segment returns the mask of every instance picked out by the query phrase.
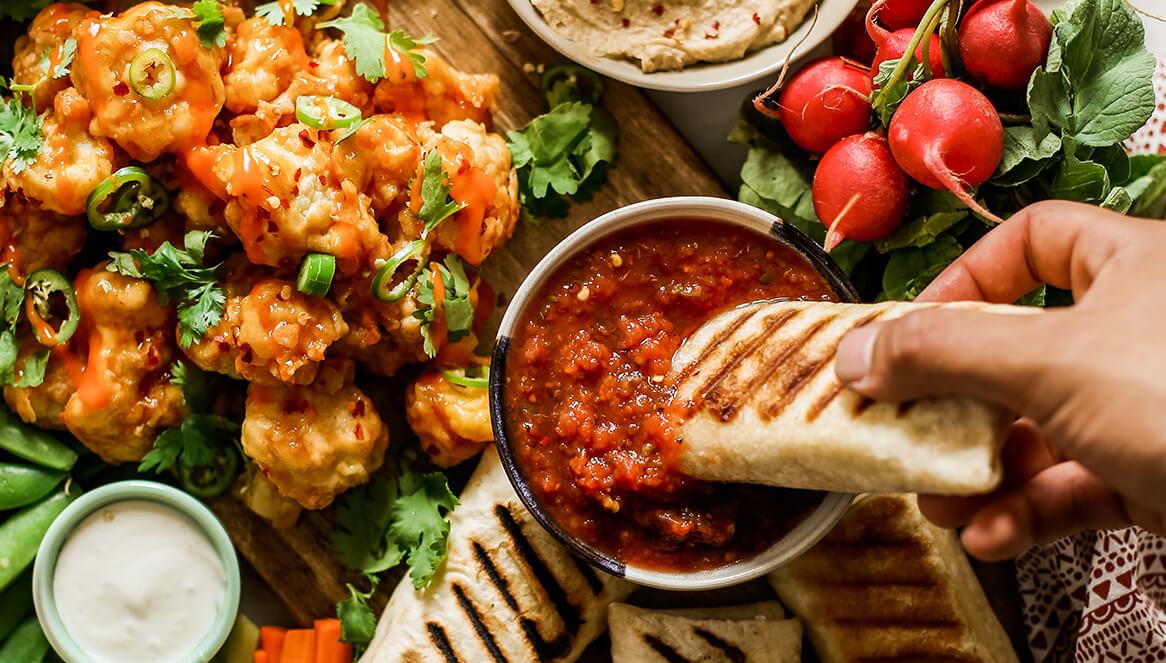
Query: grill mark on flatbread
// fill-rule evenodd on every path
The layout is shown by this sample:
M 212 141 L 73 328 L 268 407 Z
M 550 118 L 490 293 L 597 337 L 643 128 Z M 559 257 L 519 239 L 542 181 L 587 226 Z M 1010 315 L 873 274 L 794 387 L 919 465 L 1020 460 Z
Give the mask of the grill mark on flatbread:
M 668 663 L 691 663 L 687 658 L 681 655 L 678 651 L 668 644 L 656 637 L 650 634 L 643 634 L 642 637 L 644 642 Z
M 516 614 L 521 609 L 511 591 L 509 581 L 501 575 L 489 554 L 478 541 L 473 541 L 472 546 L 475 557 L 479 565 L 508 605 Z
M 806 422 L 813 422 L 845 388 L 836 378 L 816 401 L 809 406 L 806 416 Z M 862 327 L 874 321 L 885 313 L 886 309 L 879 309 L 861 318 L 848 329 L 838 334 L 837 343 L 833 343 L 833 351 L 836 355 L 838 345 L 844 336 L 855 329 Z
M 520 526 L 510 511 L 504 504 L 495 505 L 495 514 L 513 543 L 516 556 L 520 558 L 532 575 L 532 585 L 540 587 L 552 604 L 563 622 L 566 630 L 547 641 L 539 631 L 539 624 L 530 618 L 521 618 L 521 624 L 528 639 L 542 660 L 555 658 L 567 652 L 575 638 L 582 623 L 579 610 L 570 600 L 562 585 L 527 539 Z
M 837 339 L 835 339 L 822 357 L 799 362 L 797 366 L 785 374 L 785 387 L 779 391 L 780 397 L 763 404 L 761 410 L 761 416 L 764 421 L 778 416 L 795 398 L 797 394 L 805 385 L 809 384 L 823 367 L 837 351 Z M 765 371 L 763 381 L 749 384 L 747 398 L 752 397 L 760 386 L 767 383 L 780 367 L 786 363 L 803 348 L 823 329 L 836 320 L 836 316 L 828 316 L 819 321 L 786 349 L 778 360 Z
M 734 401 L 738 394 L 729 394 L 728 403 L 718 403 L 721 399 L 720 384 L 727 377 L 748 357 L 758 350 L 775 332 L 800 313 L 800 309 L 782 311 L 763 321 L 761 331 L 749 338 L 737 343 L 730 360 L 719 366 L 710 377 L 697 391 L 698 398 L 702 397 L 707 407 L 720 407 L 719 418 L 726 422 L 731 420 L 736 410 Z
M 426 627 L 432 641 L 435 646 L 443 656 L 447 663 L 461 663 L 449 639 L 442 626 L 434 622 L 427 622 Z
M 726 341 L 731 337 L 743 326 L 760 312 L 760 307 L 739 311 L 730 324 L 718 331 L 711 340 L 694 359 L 690 366 L 698 368 Z M 689 371 L 685 379 L 680 382 L 684 383 L 690 377 L 694 377 L 697 371 Z
M 726 641 L 712 633 L 702 628 L 694 627 L 693 633 L 714 648 L 719 650 L 723 653 L 724 657 L 732 663 L 745 663 L 747 658 L 743 650 L 733 644 Z
M 593 594 L 599 597 L 603 592 L 604 588 L 601 580 L 595 572 L 590 566 L 574 555 L 569 556 L 577 569 L 586 581 Z
M 497 643 L 489 628 L 484 622 L 478 608 L 469 598 L 460 584 L 454 583 L 452 588 L 459 605 L 470 622 L 473 629 L 481 642 L 496 663 L 508 663 L 508 660 L 499 648 Z

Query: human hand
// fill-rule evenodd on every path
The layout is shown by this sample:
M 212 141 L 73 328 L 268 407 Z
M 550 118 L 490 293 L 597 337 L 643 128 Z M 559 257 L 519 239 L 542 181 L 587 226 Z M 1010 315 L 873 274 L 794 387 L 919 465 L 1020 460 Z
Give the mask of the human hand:
M 961 537 L 968 552 L 984 560 L 1012 558 L 1032 546 L 1083 529 L 1110 529 L 1134 524 L 1163 535 L 1166 529 L 1166 223 L 1125 217 L 1087 205 L 1051 201 L 1031 205 L 989 233 L 942 273 L 919 297 L 920 301 L 978 300 L 999 303 L 1012 303 L 1042 283 L 1072 290 L 1077 305 L 1028 317 L 956 310 L 923 311 L 856 330 L 842 341 L 837 360 L 838 377 L 856 391 L 876 399 L 900 401 L 926 396 L 966 396 L 996 403 L 1023 417 L 1013 428 L 1004 449 L 1005 482 L 991 495 L 963 498 L 920 496 L 919 505 L 928 518 L 944 527 L 966 526 Z

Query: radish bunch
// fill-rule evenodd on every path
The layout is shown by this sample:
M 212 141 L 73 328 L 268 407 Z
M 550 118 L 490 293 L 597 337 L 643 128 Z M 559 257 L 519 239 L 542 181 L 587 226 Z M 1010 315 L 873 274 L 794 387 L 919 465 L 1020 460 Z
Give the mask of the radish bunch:
M 1052 33 L 1050 22 L 1030 0 L 976 0 L 958 17 L 959 4 L 943 0 L 877 0 L 867 14 L 866 30 L 876 50 L 872 63 L 864 68 L 841 58 L 823 58 L 812 63 L 789 80 L 781 91 L 777 114 L 793 142 L 810 153 L 822 155 L 813 180 L 813 202 L 818 218 L 827 229 L 825 245 L 829 251 L 843 239 L 874 241 L 885 238 L 902 225 L 909 207 L 911 179 L 928 188 L 950 191 L 977 214 L 994 221 L 1000 220 L 976 201 L 973 190 L 993 176 L 1003 156 L 1005 132 L 998 111 L 983 90 L 959 79 L 964 71 L 973 82 L 988 90 L 1020 91 L 1026 88 L 1035 70 L 1047 60 Z M 881 131 L 871 110 L 877 109 L 886 129 Z M 890 60 L 898 63 L 893 67 L 881 67 Z

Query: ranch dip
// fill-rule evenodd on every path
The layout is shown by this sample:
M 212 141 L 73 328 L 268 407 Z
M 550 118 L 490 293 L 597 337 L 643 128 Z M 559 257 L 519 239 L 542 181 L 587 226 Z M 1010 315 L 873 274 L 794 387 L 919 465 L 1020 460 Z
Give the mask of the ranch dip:
M 104 506 L 83 520 L 68 537 L 59 554 L 52 586 L 60 618 L 69 634 L 94 662 L 124 663 L 185 661 L 212 626 L 227 597 L 227 579 L 221 560 L 204 532 L 181 512 L 164 505 L 144 500 L 128 500 Z

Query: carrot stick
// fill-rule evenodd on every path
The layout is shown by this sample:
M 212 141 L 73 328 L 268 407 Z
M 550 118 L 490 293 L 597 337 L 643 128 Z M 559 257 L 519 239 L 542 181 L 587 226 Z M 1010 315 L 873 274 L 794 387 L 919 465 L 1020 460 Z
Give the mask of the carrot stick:
M 316 634 L 313 629 L 292 629 L 287 631 L 283 649 L 279 663 L 315 663 Z
M 254 663 L 270 663 L 269 657 L 267 652 L 262 650 L 257 650 L 254 655 Z
M 316 643 L 316 663 L 351 663 L 353 658 L 352 644 L 340 642 L 340 624 L 338 619 L 323 619 L 315 621 Z
M 267 663 L 279 663 L 287 630 L 281 627 L 265 626 L 260 628 L 261 649 L 267 654 Z

